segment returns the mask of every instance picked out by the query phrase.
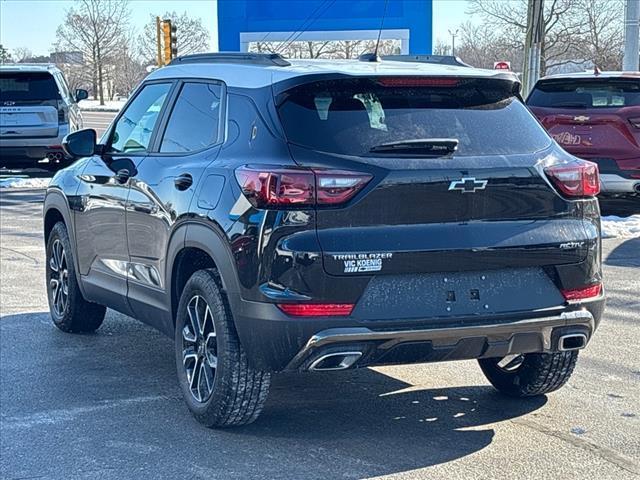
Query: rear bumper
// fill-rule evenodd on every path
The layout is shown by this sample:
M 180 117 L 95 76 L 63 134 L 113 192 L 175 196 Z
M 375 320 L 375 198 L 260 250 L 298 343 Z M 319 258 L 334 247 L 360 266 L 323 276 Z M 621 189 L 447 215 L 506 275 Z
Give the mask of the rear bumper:
M 516 353 L 552 352 L 561 350 L 559 342 L 562 336 L 568 334 L 584 335 L 585 345 L 596 330 L 604 308 L 604 296 L 579 305 L 570 305 L 549 311 L 515 315 L 500 315 L 487 318 L 469 317 L 390 322 L 384 322 L 385 326 L 343 317 L 296 318 L 286 316 L 273 304 L 241 301 L 242 306 L 232 302 L 237 330 L 251 363 L 258 368 L 274 371 L 293 370 L 297 371 L 320 370 L 318 362 L 324 357 L 346 353 L 351 354 L 351 362 L 344 368 L 391 364 L 404 364 L 498 357 Z
M 58 135 L 51 137 L 19 138 L 6 138 L 0 137 L 0 165 L 5 166 L 18 165 L 26 163 L 33 163 L 45 158 L 48 152 L 62 152 L 61 145 L 64 138 L 69 132 L 69 128 L 68 124 L 60 124 L 58 130 Z
M 617 174 L 600 174 L 601 184 L 601 192 L 604 194 L 629 194 L 640 193 L 640 179 L 625 178 Z

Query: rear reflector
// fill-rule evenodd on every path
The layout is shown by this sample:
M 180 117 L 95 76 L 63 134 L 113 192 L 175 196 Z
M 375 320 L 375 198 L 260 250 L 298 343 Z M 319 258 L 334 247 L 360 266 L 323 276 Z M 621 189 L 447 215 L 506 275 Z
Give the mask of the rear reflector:
M 378 79 L 378 84 L 385 87 L 452 87 L 457 86 L 460 82 L 459 78 L 436 77 L 416 77 L 410 76 L 408 77 L 383 77 Z
M 351 314 L 354 306 L 353 304 L 279 304 L 278 307 L 285 313 L 292 316 L 310 317 L 321 316 L 347 316 Z
M 597 284 L 589 286 L 583 287 L 576 289 L 560 290 L 565 299 L 569 301 L 576 300 L 586 299 L 590 298 L 597 297 L 601 294 L 602 288 L 602 284 Z
M 574 197 L 581 197 L 596 196 L 600 191 L 600 184 L 598 168 L 597 164 L 590 162 L 579 160 L 570 164 L 550 167 L 545 169 L 545 173 L 559 190 L 567 196 Z
M 243 193 L 253 206 L 257 208 L 288 208 L 321 205 L 336 205 L 348 201 L 370 181 L 372 175 L 363 173 L 333 170 L 297 168 L 289 168 L 265 166 L 244 166 L 236 169 L 235 174 Z

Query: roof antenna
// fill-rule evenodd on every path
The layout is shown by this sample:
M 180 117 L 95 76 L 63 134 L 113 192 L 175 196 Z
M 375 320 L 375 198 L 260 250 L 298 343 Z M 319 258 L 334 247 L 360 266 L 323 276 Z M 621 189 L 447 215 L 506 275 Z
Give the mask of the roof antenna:
M 365 53 L 359 56 L 359 61 L 378 62 L 382 60 L 378 55 L 378 51 L 385 19 L 387 11 L 388 1 L 389 0 L 385 0 L 383 13 L 376 43 L 375 48 L 373 53 Z

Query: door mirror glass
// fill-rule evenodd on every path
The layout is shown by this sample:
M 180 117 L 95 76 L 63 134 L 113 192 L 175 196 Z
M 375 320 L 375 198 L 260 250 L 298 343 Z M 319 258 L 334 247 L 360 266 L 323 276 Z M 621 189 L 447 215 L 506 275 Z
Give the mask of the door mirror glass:
M 93 155 L 96 149 L 96 132 L 92 129 L 84 129 L 66 135 L 62 143 L 63 149 L 67 155 L 73 158 L 79 158 Z
M 87 99 L 89 95 L 88 96 L 88 91 L 84 89 L 77 89 L 75 92 L 75 98 L 76 102 Z

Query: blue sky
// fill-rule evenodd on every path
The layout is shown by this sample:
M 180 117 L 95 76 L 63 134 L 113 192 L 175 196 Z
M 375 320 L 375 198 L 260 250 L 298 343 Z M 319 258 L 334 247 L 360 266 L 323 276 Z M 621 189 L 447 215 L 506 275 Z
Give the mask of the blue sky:
M 10 50 L 24 46 L 36 54 L 48 54 L 51 50 L 57 27 L 63 20 L 65 10 L 74 4 L 73 0 L 0 0 L 0 43 Z M 216 20 L 216 0 L 130 0 L 132 28 L 140 31 L 148 19 L 150 13 L 157 14 L 175 10 L 179 12 L 186 11 L 194 17 L 200 17 L 209 28 L 212 40 L 215 38 Z M 465 13 L 467 6 L 467 0 L 433 0 L 434 18 L 434 44 L 439 39 L 450 42 L 449 30 L 470 18 Z M 217 46 L 212 44 L 213 49 Z

